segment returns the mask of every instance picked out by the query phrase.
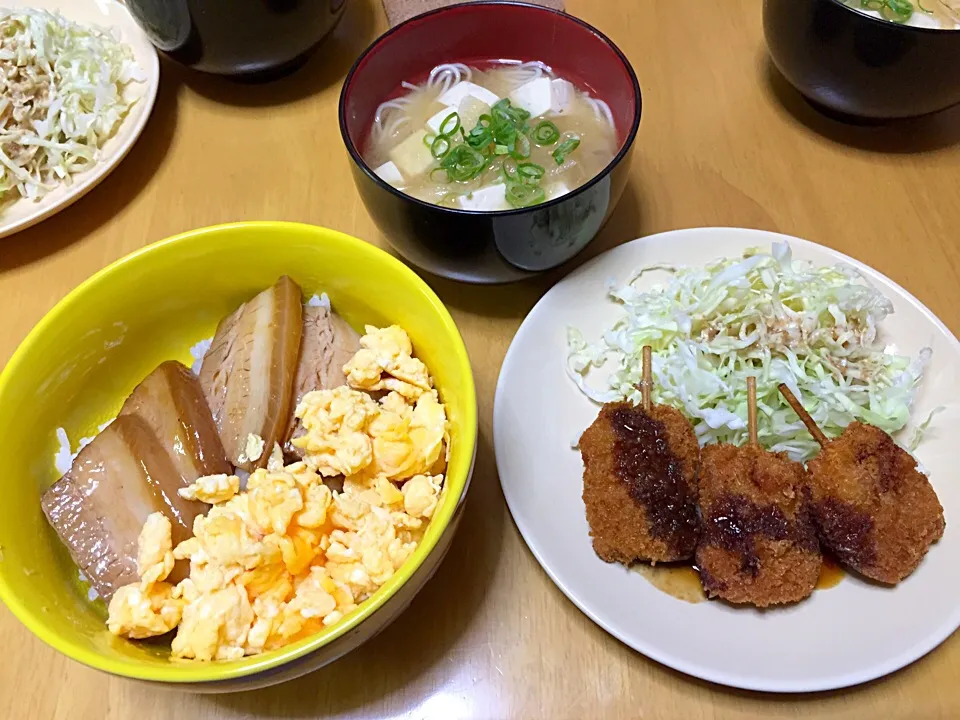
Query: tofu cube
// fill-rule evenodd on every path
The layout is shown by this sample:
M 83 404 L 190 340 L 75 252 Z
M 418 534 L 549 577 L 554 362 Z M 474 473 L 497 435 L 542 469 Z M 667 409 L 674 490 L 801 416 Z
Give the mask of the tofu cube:
M 570 189 L 566 184 L 561 181 L 559 181 L 545 188 L 545 199 L 548 201 L 569 193 Z
M 524 84 L 510 94 L 509 98 L 514 105 L 522 108 L 530 113 L 531 117 L 538 117 L 551 110 L 553 96 L 551 80 L 547 77 L 542 77 Z
M 553 113 L 560 115 L 567 113 L 572 109 L 575 97 L 575 89 L 572 83 L 566 80 L 560 79 L 551 80 L 551 109 Z
M 438 101 L 444 105 L 458 107 L 465 97 L 471 96 L 478 100 L 491 106 L 498 102 L 500 98 L 489 90 L 468 81 L 463 81 L 453 86 L 439 97 Z
M 458 113 L 458 107 L 454 106 L 448 106 L 427 120 L 427 125 L 433 134 L 439 134 L 442 123 L 451 113 Z
M 389 154 L 390 159 L 395 165 L 405 180 L 409 180 L 422 174 L 430 167 L 434 160 L 429 148 L 424 144 L 424 139 L 427 133 L 424 129 L 414 133 L 391 150 Z
M 506 184 L 500 184 L 475 191 L 460 197 L 460 205 L 462 209 L 476 211 L 491 211 L 511 209 L 505 198 L 506 188 Z
M 397 187 L 403 186 L 403 177 L 399 170 L 394 162 L 388 161 L 374 170 L 374 173 L 390 185 Z

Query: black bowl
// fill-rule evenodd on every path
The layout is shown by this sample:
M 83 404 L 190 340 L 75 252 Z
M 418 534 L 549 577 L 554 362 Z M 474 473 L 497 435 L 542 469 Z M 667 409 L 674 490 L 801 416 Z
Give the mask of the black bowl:
M 408 20 L 379 37 L 357 61 L 345 80 L 339 106 L 341 135 L 352 159 L 354 180 L 367 209 L 392 246 L 410 262 L 434 274 L 466 282 L 491 283 L 515 281 L 563 264 L 589 244 L 612 213 L 628 179 L 630 155 L 641 116 L 641 95 L 635 73 L 621 51 L 596 29 L 566 14 L 539 6 L 509 2 L 475 2 L 447 7 Z M 490 212 L 466 211 L 429 204 L 401 192 L 379 178 L 364 161 L 360 153 L 379 104 L 396 93 L 402 81 L 423 77 L 436 65 L 451 62 L 475 62 L 496 58 L 542 61 L 610 105 L 621 141 L 617 155 L 601 173 L 569 194 L 530 208 Z
M 333 29 L 342 17 L 346 0 L 125 0 L 132 15 L 156 47 L 178 62 L 205 72 L 251 79 L 270 79 L 297 68 Z
M 837 0 L 765 0 L 763 10 L 764 32 L 773 62 L 786 79 L 813 103 L 843 115 L 881 120 L 915 117 L 943 110 L 960 102 L 960 30 L 920 28 L 893 23 L 863 14 Z

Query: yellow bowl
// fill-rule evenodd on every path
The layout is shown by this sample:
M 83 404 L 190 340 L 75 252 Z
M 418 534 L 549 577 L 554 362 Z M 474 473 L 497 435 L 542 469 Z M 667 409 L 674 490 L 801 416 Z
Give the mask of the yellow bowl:
M 0 598 L 36 636 L 74 660 L 113 674 L 141 680 L 182 684 L 197 690 L 227 690 L 268 684 L 308 671 L 346 652 L 390 621 L 435 568 L 453 533 L 472 470 L 477 432 L 475 389 L 465 345 L 451 317 L 437 296 L 414 272 L 376 247 L 332 230 L 294 223 L 266 222 L 230 224 L 196 230 L 147 246 L 100 271 L 60 301 L 28 335 L 0 376 L 0 441 L 5 462 L 0 486 Z M 399 324 L 410 333 L 416 352 L 432 372 L 451 421 L 452 452 L 442 500 L 416 552 L 389 581 L 341 622 L 303 641 L 272 652 L 235 661 L 210 663 L 170 662 L 167 645 L 124 641 L 106 632 L 104 603 L 89 601 L 75 566 L 41 511 L 40 495 L 55 479 L 56 428 L 64 427 L 72 441 L 95 434 L 97 425 L 113 417 L 134 386 L 164 359 L 177 359 L 191 365 L 190 346 L 212 335 L 220 318 L 286 273 L 309 294 L 327 292 L 335 309 L 353 326 Z M 403 587 L 413 577 L 417 587 Z

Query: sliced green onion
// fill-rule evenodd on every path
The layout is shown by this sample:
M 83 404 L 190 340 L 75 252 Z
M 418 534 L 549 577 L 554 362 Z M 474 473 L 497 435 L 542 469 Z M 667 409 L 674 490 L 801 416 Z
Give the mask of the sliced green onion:
M 580 144 L 580 139 L 576 136 L 571 136 L 562 142 L 552 153 L 552 155 L 557 165 L 562 165 L 568 155 L 578 148 Z
M 496 144 L 494 147 L 494 155 L 506 155 L 510 154 L 510 150 L 508 146 L 500 144 Z
M 518 133 L 516 128 L 513 125 L 501 120 L 495 120 L 494 125 L 491 127 L 495 141 L 498 145 L 504 145 L 508 147 L 509 151 L 513 151 Z
M 524 184 L 533 184 L 538 183 L 545 173 L 545 169 L 541 166 L 534 163 L 527 162 L 521 163 L 517 166 L 517 173 Z
M 520 126 L 530 117 L 530 113 L 522 108 L 512 106 L 511 102 L 507 97 L 500 100 L 492 106 L 491 111 L 494 117 L 499 117 L 515 126 Z
M 466 135 L 466 142 L 471 147 L 478 150 L 486 147 L 494 142 L 493 134 L 489 128 L 478 124 L 470 133 Z
M 439 129 L 439 134 L 447 136 L 453 135 L 461 126 L 461 122 L 458 113 L 454 112 L 447 115 L 442 122 Z
M 425 146 L 430 150 L 434 141 L 437 136 L 429 133 L 423 137 L 423 142 Z
M 858 4 L 862 8 L 877 12 L 886 20 L 898 23 L 907 23 L 915 11 L 914 3 L 909 0 L 843 0 L 846 4 L 851 5 Z M 923 13 L 931 14 L 919 0 L 915 3 Z
M 545 194 L 544 189 L 537 185 L 511 184 L 507 186 L 506 195 L 506 199 L 509 204 L 516 208 L 528 207 L 542 202 L 545 198 Z
M 912 15 L 914 10 L 912 3 L 907 0 L 886 0 L 884 7 L 881 11 L 882 16 L 889 20 L 902 23 L 908 21 Z
M 544 120 L 540 122 L 533 131 L 532 136 L 533 140 L 537 145 L 542 146 L 552 145 L 558 141 L 561 136 L 557 127 L 553 122 Z
M 517 163 L 510 158 L 504 158 L 501 167 L 505 182 L 521 182 L 518 172 Z
M 530 157 L 531 151 L 531 146 L 530 141 L 526 135 L 522 133 L 517 133 L 514 150 L 510 153 L 512 157 L 517 160 L 524 160 Z
M 449 179 L 453 181 L 466 181 L 472 179 L 481 173 L 487 167 L 487 161 L 484 155 L 465 144 L 461 144 L 452 148 L 442 159 L 440 167 L 446 171 Z
M 433 141 L 430 148 L 432 156 L 436 159 L 440 159 L 448 153 L 451 147 L 450 139 L 445 135 L 438 135 Z

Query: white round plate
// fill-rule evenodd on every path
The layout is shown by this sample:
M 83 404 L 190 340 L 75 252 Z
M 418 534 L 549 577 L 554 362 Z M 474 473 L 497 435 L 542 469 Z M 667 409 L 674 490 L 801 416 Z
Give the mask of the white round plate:
M 159 63 L 156 51 L 123 4 L 115 0 L 9 0 L 0 3 L 3 9 L 29 8 L 60 12 L 66 18 L 80 24 L 113 30 L 120 40 L 130 47 L 137 63 L 145 75 L 144 82 L 132 83 L 126 91 L 137 101 L 112 138 L 101 147 L 99 161 L 87 171 L 74 175 L 70 184 L 62 184 L 37 201 L 21 199 L 0 210 L 0 238 L 14 233 L 36 224 L 73 203 L 97 185 L 124 157 L 140 135 L 151 113 L 159 86 Z
M 817 691 L 854 685 L 888 674 L 923 656 L 952 634 L 960 623 L 960 575 L 955 571 L 960 553 L 960 531 L 951 523 L 960 517 L 960 483 L 957 476 L 955 428 L 960 420 L 960 344 L 950 331 L 913 296 L 884 276 L 851 258 L 813 243 L 768 232 L 726 228 L 703 228 L 664 233 L 633 241 L 593 259 L 552 288 L 524 320 L 504 360 L 497 388 L 494 413 L 494 437 L 499 475 L 510 511 L 529 548 L 558 587 L 591 619 L 632 648 L 672 668 L 717 683 L 752 690 L 790 692 Z M 933 348 L 933 356 L 917 396 L 913 418 L 923 420 L 936 405 L 947 406 L 933 422 L 917 452 L 945 509 L 947 530 L 917 571 L 897 588 L 882 588 L 848 576 L 835 588 L 817 591 L 810 599 L 791 607 L 762 611 L 736 608 L 717 602 L 686 603 L 660 591 L 637 572 L 599 560 L 592 548 L 582 500 L 582 467 L 580 454 L 570 446 L 599 411 L 565 375 L 566 327 L 581 328 L 589 342 L 595 340 L 623 311 L 605 298 L 608 279 L 623 285 L 633 269 L 652 263 L 700 265 L 721 257 L 737 257 L 748 247 L 769 248 L 773 241 L 789 241 L 795 257 L 823 266 L 844 262 L 856 267 L 894 303 L 895 313 L 884 321 L 880 338 L 913 355 L 926 344 Z

